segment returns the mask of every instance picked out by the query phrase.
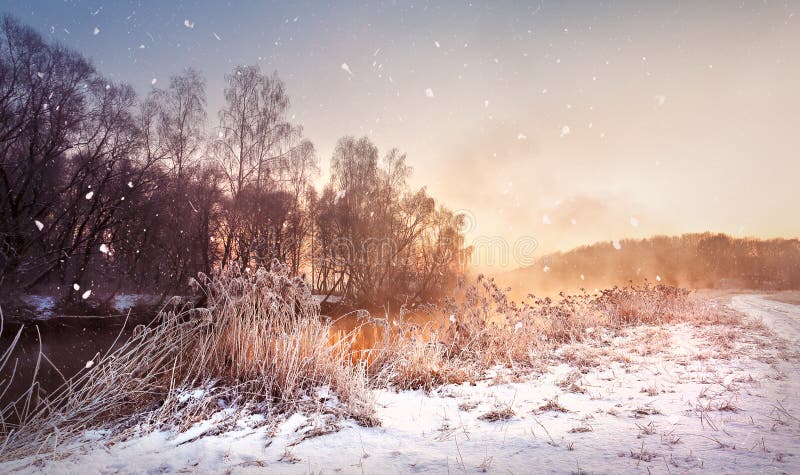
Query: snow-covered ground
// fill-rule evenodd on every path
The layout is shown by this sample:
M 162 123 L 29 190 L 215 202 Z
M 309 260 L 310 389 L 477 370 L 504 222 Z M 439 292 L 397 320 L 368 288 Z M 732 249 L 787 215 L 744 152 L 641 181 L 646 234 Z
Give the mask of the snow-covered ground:
M 562 349 L 562 362 L 548 366 L 539 374 L 516 374 L 509 370 L 497 370 L 475 385 L 448 385 L 428 394 L 418 391 L 375 391 L 380 427 L 366 428 L 322 414 L 295 414 L 276 426 L 267 424 L 260 415 L 243 415 L 230 408 L 182 433 L 157 431 L 112 444 L 107 433 L 94 431 L 86 434 L 86 445 L 70 448 L 33 467 L 22 460 L 0 466 L 0 471 L 42 471 L 52 473 L 264 473 L 471 473 L 483 471 L 502 473 L 800 473 L 800 364 L 796 352 L 800 334 L 800 307 L 775 302 L 756 296 L 734 296 L 731 307 L 763 320 L 788 342 L 781 343 L 755 328 L 753 338 L 746 337 L 731 345 L 720 330 L 679 325 L 666 328 L 639 328 L 593 345 L 568 345 Z M 220 434 L 208 435 L 209 430 L 227 421 L 231 428 Z

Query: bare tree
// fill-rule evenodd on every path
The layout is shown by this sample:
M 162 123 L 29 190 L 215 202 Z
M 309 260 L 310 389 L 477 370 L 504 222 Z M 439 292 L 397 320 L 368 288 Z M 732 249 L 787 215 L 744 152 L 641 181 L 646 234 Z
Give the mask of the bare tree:
M 173 172 L 180 181 L 186 168 L 195 160 L 204 143 L 204 129 L 206 118 L 206 103 L 205 80 L 196 70 L 189 68 L 180 75 L 171 77 L 168 89 L 164 91 L 155 91 L 154 95 L 160 106 L 160 133 L 166 149 L 168 158 L 171 162 Z
M 172 78 L 166 90 L 156 90 L 138 102 L 130 86 L 105 80 L 81 55 L 56 44 L 48 44 L 35 31 L 5 16 L 0 27 L 0 295 L 46 286 L 57 287 L 65 301 L 80 302 L 85 290 L 102 290 L 107 299 L 122 288 L 170 293 L 185 290 L 189 278 L 200 271 L 209 272 L 236 262 L 245 266 L 261 266 L 276 258 L 288 264 L 295 274 L 310 269 L 315 287 L 368 304 L 401 297 L 429 298 L 451 282 L 464 243 L 451 212 L 437 205 L 424 189 L 410 190 L 407 181 L 412 171 L 404 155 L 394 149 L 379 160 L 378 149 L 366 138 L 345 137 L 339 141 L 331 163 L 331 182 L 318 195 L 313 182 L 319 171 L 313 143 L 302 138 L 302 129 L 287 120 L 289 101 L 284 85 L 276 75 L 266 76 L 255 66 L 238 66 L 227 77 L 226 102 L 219 114 L 219 128 L 210 140 L 205 132 L 206 112 L 205 80 L 191 68 Z
M 227 180 L 227 190 L 230 197 L 226 210 L 223 237 L 222 266 L 226 265 L 232 258 L 247 266 L 253 258 L 256 264 L 275 256 L 275 246 L 281 244 L 288 210 L 285 197 L 279 183 L 283 173 L 295 157 L 309 149 L 308 143 L 300 141 L 301 129 L 290 124 L 285 117 L 290 104 L 282 82 L 276 75 L 268 76 L 262 74 L 257 66 L 238 66 L 227 77 L 228 86 L 225 91 L 226 106 L 219 113 L 218 137 L 213 144 L 213 152 Z
M 442 289 L 444 282 L 453 280 L 453 274 L 462 270 L 458 260 L 465 251 L 457 221 L 446 222 L 454 216 L 443 207 L 437 212 L 435 202 L 423 188 L 416 191 L 410 190 L 407 181 L 412 172 L 405 155 L 394 148 L 379 161 L 377 148 L 366 138 L 343 137 L 338 143 L 331 162 L 331 182 L 315 205 L 314 215 L 316 224 L 314 258 L 316 270 L 315 283 L 326 293 L 338 292 L 350 300 L 377 305 L 404 298 L 429 298 Z
M 87 61 L 76 53 L 57 45 L 48 45 L 32 30 L 8 17 L 3 19 L 0 48 L 0 114 L 3 118 L 0 128 L 0 206 L 2 246 L 2 282 L 8 285 L 7 276 L 14 276 L 11 284 L 20 290 L 34 286 L 56 270 L 63 280 L 81 280 L 96 245 L 115 222 L 119 206 L 114 192 L 123 176 L 130 171 L 129 157 L 137 142 L 137 135 L 130 112 L 134 96 L 129 86 L 111 84 L 102 79 Z

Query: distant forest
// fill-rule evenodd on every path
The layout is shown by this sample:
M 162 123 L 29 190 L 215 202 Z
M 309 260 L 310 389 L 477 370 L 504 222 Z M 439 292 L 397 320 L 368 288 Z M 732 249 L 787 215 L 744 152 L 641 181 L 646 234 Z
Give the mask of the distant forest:
M 584 287 L 588 290 L 610 286 L 647 281 L 700 289 L 719 288 L 740 288 L 774 290 L 800 289 L 800 239 L 773 239 L 735 238 L 724 234 L 710 233 L 698 233 L 671 237 L 659 236 L 643 239 L 626 239 L 617 243 L 607 242 L 594 244 L 545 256 L 535 265 L 514 271 L 500 277 L 500 281 L 522 291 L 547 292 Z
M 319 171 L 315 149 L 299 125 L 288 122 L 290 102 L 283 82 L 274 74 L 265 74 L 256 66 L 237 66 L 226 76 L 223 105 L 212 122 L 207 118 L 205 80 L 199 72 L 188 69 L 140 99 L 129 85 L 108 80 L 80 53 L 43 39 L 35 30 L 7 16 L 0 25 L 0 298 L 36 291 L 55 293 L 64 302 L 81 302 L 122 291 L 173 294 L 186 293 L 190 278 L 230 266 L 254 269 L 280 260 L 296 275 L 304 274 L 315 290 L 365 304 L 383 304 L 390 300 L 428 300 L 451 288 L 467 259 L 459 217 L 429 196 L 425 189 L 411 189 L 407 181 L 412 172 L 403 153 L 392 149 L 382 156 L 368 138 L 343 137 L 338 143 L 331 159 L 330 181 L 319 190 L 313 185 Z

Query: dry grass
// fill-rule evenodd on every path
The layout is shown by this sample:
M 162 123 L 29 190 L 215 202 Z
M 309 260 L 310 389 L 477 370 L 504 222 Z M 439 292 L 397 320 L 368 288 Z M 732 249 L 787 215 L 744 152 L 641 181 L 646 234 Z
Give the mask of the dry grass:
M 669 286 L 644 284 L 643 286 L 607 289 L 595 294 L 562 295 L 556 300 L 530 295 L 520 303 L 508 300 L 508 289 L 500 289 L 493 280 L 479 276 L 477 285 L 467 287 L 458 295 L 446 300 L 440 308 L 446 324 L 435 342 L 444 349 L 435 353 L 436 367 L 447 367 L 446 360 L 455 361 L 457 367 L 479 374 L 497 364 L 513 368 L 536 368 L 545 360 L 574 343 L 599 340 L 598 352 L 611 352 L 607 335 L 622 332 L 625 328 L 644 325 L 651 326 L 648 343 L 639 350 L 646 354 L 654 354 L 669 343 L 669 335 L 658 326 L 684 322 L 696 325 L 739 325 L 741 321 L 739 315 L 707 306 L 703 302 L 690 298 L 689 291 Z M 585 360 L 579 367 L 597 364 L 595 356 L 567 352 L 558 354 L 563 359 Z M 729 338 L 732 332 L 720 337 Z
M 326 386 L 347 405 L 349 414 L 366 424 L 373 424 L 371 402 L 362 398 L 368 385 L 362 367 L 350 363 L 350 338 L 343 338 L 334 344 L 330 343 L 331 323 L 319 318 L 318 307 L 304 281 L 299 278 L 288 278 L 286 268 L 275 263 L 271 272 L 262 269 L 252 273 L 234 270 L 219 278 L 198 280 L 198 286 L 206 293 L 209 310 L 199 310 L 210 323 L 196 343 L 197 367 L 190 375 L 203 381 L 216 380 L 225 386 L 240 385 L 243 392 L 258 400 L 286 408 L 295 404 L 315 388 Z
M 329 340 L 331 323 L 319 318 L 318 307 L 303 280 L 289 278 L 285 267 L 275 263 L 270 271 L 243 272 L 234 268 L 212 278 L 202 276 L 194 283 L 207 295 L 208 307 L 199 309 L 185 308 L 162 313 L 151 325 L 117 349 L 97 358 L 93 363 L 36 406 L 30 404 L 36 389 L 35 383 L 20 399 L 0 410 L 0 459 L 12 459 L 36 453 L 55 452 L 61 444 L 79 439 L 87 428 L 112 425 L 118 432 L 136 422 L 152 428 L 169 425 L 186 427 L 186 421 L 199 420 L 219 410 L 218 399 L 226 400 L 229 406 L 254 406 L 270 415 L 294 411 L 309 403 L 308 397 L 315 388 L 326 387 L 340 400 L 340 413 L 366 425 L 377 425 L 363 365 L 351 363 L 347 337 L 332 345 Z M 196 398 L 180 398 L 179 393 L 193 388 L 211 388 Z
M 578 393 L 582 394 L 586 392 L 585 388 L 581 386 L 582 374 L 578 369 L 574 369 L 558 381 L 557 385 L 565 391 L 574 393 Z
M 156 429 L 164 426 L 184 429 L 218 411 L 220 399 L 229 406 L 265 413 L 273 423 L 278 416 L 299 410 L 322 411 L 337 417 L 349 417 L 364 425 L 376 425 L 370 388 L 432 389 L 447 383 L 473 382 L 494 366 L 501 365 L 521 372 L 539 368 L 554 358 L 585 360 L 579 367 L 591 365 L 600 353 L 609 351 L 610 337 L 636 325 L 654 325 L 652 336 L 658 336 L 657 325 L 685 322 L 696 325 L 739 324 L 737 315 L 720 312 L 689 298 L 689 292 L 664 285 L 608 289 L 596 294 L 562 295 L 556 300 L 531 296 L 516 304 L 490 279 L 479 277 L 476 285 L 465 287 L 432 311 L 440 317 L 421 325 L 405 321 L 403 308 L 397 321 L 366 315 L 355 329 L 334 336 L 333 323 L 321 317 L 305 281 L 289 276 L 285 267 L 275 262 L 271 270 L 241 271 L 235 267 L 211 277 L 200 275 L 194 284 L 206 297 L 206 308 L 175 308 L 161 313 L 156 320 L 118 348 L 93 360 L 93 364 L 37 405 L 35 383 L 24 397 L 0 411 L 0 461 L 38 453 L 53 453 L 65 442 L 75 443 L 89 427 L 112 427 L 118 435 L 128 427 Z M 357 336 L 365 328 L 373 330 L 376 342 L 369 348 L 358 347 Z M 513 415 L 510 405 L 480 416 L 486 420 L 505 420 Z M 565 376 L 561 387 L 581 393 L 580 372 Z M 572 354 L 568 349 L 578 342 L 589 342 L 598 354 Z M 322 404 L 313 394 L 324 387 L 337 401 Z M 566 411 L 555 399 L 542 406 L 541 411 Z M 664 341 L 654 338 L 655 346 L 644 351 L 655 352 Z M 0 365 L 8 362 L 10 350 L 0 356 Z M 735 338 L 733 332 L 719 335 L 720 340 Z M 181 396 L 202 387 L 197 397 Z
M 537 414 L 548 412 L 555 412 L 566 413 L 571 412 L 568 410 L 558 402 L 558 398 L 554 397 L 553 399 L 547 399 L 536 411 Z
M 374 384 L 378 386 L 389 386 L 401 389 L 418 389 L 429 390 L 447 383 L 460 383 L 472 379 L 475 375 L 471 368 L 460 365 L 449 353 L 444 343 L 439 340 L 435 331 L 429 328 L 419 329 L 415 325 L 402 323 L 402 318 L 396 329 L 385 332 L 383 338 L 365 360 Z
M 498 406 L 487 412 L 479 416 L 478 419 L 489 422 L 505 421 L 511 419 L 515 414 L 510 404 L 507 406 Z

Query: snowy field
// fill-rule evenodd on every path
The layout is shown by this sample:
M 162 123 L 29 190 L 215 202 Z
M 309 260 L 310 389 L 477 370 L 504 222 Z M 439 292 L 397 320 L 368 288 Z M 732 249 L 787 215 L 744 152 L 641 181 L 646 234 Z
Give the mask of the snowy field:
M 381 427 L 367 428 L 336 418 L 336 404 L 323 389 L 318 392 L 319 413 L 293 415 L 278 424 L 267 424 L 263 418 L 229 408 L 181 433 L 145 430 L 120 442 L 99 430 L 87 433 L 83 444 L 69 447 L 42 462 L 16 461 L 0 466 L 0 472 L 105 473 L 617 473 L 800 473 L 800 329 L 800 307 L 742 294 L 729 303 L 734 309 L 761 320 L 778 335 L 760 329 L 732 344 L 719 329 L 677 325 L 663 328 L 637 327 L 620 335 L 603 337 L 593 344 L 566 345 L 561 352 L 572 352 L 573 366 L 562 363 L 544 366 L 539 373 L 517 374 L 510 369 L 497 370 L 476 384 L 448 385 L 428 394 L 418 391 L 375 391 L 374 396 Z

